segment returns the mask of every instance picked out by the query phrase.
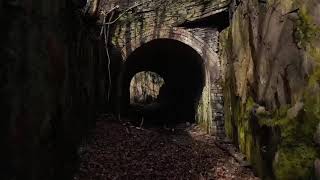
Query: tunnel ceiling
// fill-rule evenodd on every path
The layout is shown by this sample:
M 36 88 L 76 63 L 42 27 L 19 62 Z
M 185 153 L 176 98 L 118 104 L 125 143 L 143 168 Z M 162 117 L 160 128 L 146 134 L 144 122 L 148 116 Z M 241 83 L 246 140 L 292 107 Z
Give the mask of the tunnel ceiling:
M 204 74 L 203 69 L 204 68 L 203 61 L 201 57 L 194 49 L 189 46 L 185 44 L 175 40 L 165 39 L 157 39 L 143 45 L 132 53 L 128 58 L 125 65 L 126 71 L 130 77 L 140 71 L 153 71 L 164 77 L 165 81 L 170 74 L 170 73 L 181 74 L 196 70 L 200 73 Z M 183 74 L 186 76 L 190 75 L 189 74 Z

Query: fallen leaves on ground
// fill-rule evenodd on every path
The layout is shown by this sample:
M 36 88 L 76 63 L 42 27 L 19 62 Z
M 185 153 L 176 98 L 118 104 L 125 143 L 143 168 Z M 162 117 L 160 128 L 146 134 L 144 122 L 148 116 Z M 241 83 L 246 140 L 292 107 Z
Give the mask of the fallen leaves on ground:
M 99 120 L 96 125 L 96 129 L 92 132 L 92 136 L 88 140 L 79 150 L 81 159 L 79 169 L 73 179 L 78 180 L 137 179 L 197 179 L 201 180 L 212 179 L 226 180 L 237 179 L 251 180 L 258 179 L 253 174 L 250 169 L 240 166 L 230 155 L 214 144 L 214 137 L 206 135 L 195 128 L 186 130 L 182 130 L 170 131 L 158 128 L 150 129 L 143 129 L 132 126 L 128 123 L 122 123 L 113 121 Z

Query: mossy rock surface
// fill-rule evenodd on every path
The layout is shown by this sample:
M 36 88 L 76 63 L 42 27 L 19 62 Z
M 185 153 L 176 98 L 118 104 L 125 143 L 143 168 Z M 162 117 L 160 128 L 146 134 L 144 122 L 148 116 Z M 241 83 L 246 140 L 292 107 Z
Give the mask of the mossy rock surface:
M 277 178 L 277 179 L 285 180 L 289 180 L 310 179 L 313 175 L 313 164 L 314 160 L 317 155 L 317 153 L 316 149 L 309 146 L 305 144 L 300 144 L 293 146 L 280 149 L 277 154 L 274 163 L 274 171 Z

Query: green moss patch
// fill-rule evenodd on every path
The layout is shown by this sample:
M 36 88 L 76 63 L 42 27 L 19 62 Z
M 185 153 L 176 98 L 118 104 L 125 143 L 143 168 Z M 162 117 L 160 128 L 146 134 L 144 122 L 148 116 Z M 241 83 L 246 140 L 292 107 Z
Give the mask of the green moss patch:
M 288 107 L 283 107 L 276 111 L 270 116 L 260 120 L 260 126 L 279 127 L 281 132 L 281 142 L 278 147 L 278 152 L 273 165 L 274 172 L 277 179 L 310 179 L 313 174 L 313 162 L 319 155 L 320 149 L 313 143 L 313 136 L 316 130 L 317 125 L 320 123 L 320 93 L 318 90 L 319 85 L 313 84 L 317 81 L 319 81 L 320 77 L 318 74 L 313 74 L 305 91 L 303 100 L 304 106 L 300 113 L 295 118 L 288 118 Z
M 306 49 L 307 47 L 315 38 L 319 38 L 320 34 L 320 28 L 315 24 L 312 16 L 310 16 L 306 8 L 304 7 L 302 7 L 299 12 L 299 17 L 296 23 L 296 26 L 294 34 L 297 45 L 300 48 Z
M 281 148 L 278 152 L 276 156 L 276 160 L 274 162 L 274 168 L 275 176 L 280 180 L 285 180 L 306 179 L 311 179 L 309 178 L 313 176 L 313 170 L 312 172 L 314 159 L 316 157 L 317 153 L 316 149 L 304 144 L 298 144 L 291 148 L 287 147 L 285 148 Z

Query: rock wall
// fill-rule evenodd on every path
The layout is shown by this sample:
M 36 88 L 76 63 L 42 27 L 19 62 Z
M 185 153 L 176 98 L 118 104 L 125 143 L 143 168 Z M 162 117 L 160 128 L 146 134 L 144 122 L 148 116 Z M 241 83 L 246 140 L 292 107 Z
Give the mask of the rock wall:
M 230 9 L 231 15 L 231 25 L 220 34 L 220 57 L 222 61 L 224 74 L 225 126 L 228 137 L 238 144 L 241 151 L 245 153 L 258 174 L 265 179 L 309 179 L 313 177 L 315 160 L 320 157 L 319 141 L 316 130 L 320 122 L 320 18 L 320 2 L 316 0 L 277 0 L 267 1 L 250 0 L 246 1 L 235 1 L 233 5 L 234 9 Z
M 30 179 L 34 180 L 53 179 L 70 179 L 77 157 L 77 148 L 83 136 L 90 126 L 94 125 L 95 114 L 104 105 L 105 97 L 105 70 L 104 51 L 97 37 L 97 33 L 91 25 L 92 19 L 82 17 L 78 9 L 82 4 L 72 3 L 77 1 L 49 0 L 51 1 L 31 0 L 16 1 L 6 0 L 0 2 L 0 20 L 2 27 L 0 31 L 0 106 L 1 110 L 0 115 L 1 119 L 0 126 L 0 147 L 1 170 L 0 179 Z

